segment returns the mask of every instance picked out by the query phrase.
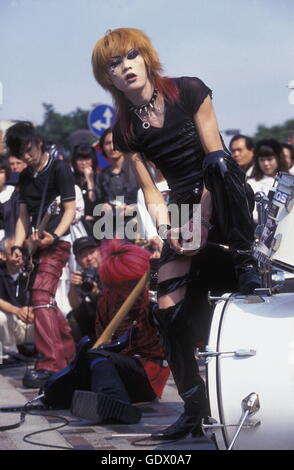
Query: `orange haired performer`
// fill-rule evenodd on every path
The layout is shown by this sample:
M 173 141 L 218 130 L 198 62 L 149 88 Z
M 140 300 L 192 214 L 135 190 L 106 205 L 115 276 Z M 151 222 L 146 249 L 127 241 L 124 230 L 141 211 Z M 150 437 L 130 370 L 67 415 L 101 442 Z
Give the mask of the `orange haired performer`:
M 138 422 L 141 416 L 140 409 L 131 404 L 137 402 L 151 401 L 161 396 L 171 369 L 164 362 L 164 353 L 159 340 L 156 329 L 150 322 L 149 301 L 148 288 L 145 288 L 138 298 L 117 330 L 113 339 L 123 337 L 136 321 L 135 330 L 128 339 L 123 349 L 119 353 L 110 350 L 92 349 L 88 352 L 91 376 L 91 392 L 85 391 L 76 392 L 72 406 L 72 413 L 77 416 L 93 420 L 102 423 L 109 420 L 129 424 Z M 141 247 L 115 239 L 105 243 L 102 249 L 103 260 L 99 272 L 100 280 L 103 286 L 102 291 L 98 299 L 97 310 L 96 333 L 98 339 L 140 279 L 150 266 L 150 253 Z
M 248 198 L 254 196 L 245 182 L 244 175 L 225 147 L 220 135 L 212 103 L 212 91 L 198 78 L 185 77 L 171 78 L 161 76 L 162 69 L 157 53 L 148 37 L 140 30 L 129 28 L 120 28 L 109 32 L 95 44 L 92 56 L 93 72 L 98 83 L 111 93 L 117 108 L 117 120 L 113 130 L 114 146 L 129 158 L 144 194 L 146 205 L 156 223 L 159 235 L 165 240 L 160 261 L 158 291 L 159 308 L 155 316 L 168 360 L 180 395 L 184 401 L 184 412 L 172 426 L 152 436 L 156 438 L 171 439 L 199 432 L 201 419 L 206 415 L 206 400 L 204 383 L 200 376 L 193 349 L 195 345 L 189 336 L 195 311 L 198 317 L 203 305 L 203 295 L 210 290 L 217 289 L 221 291 L 236 290 L 243 294 L 250 294 L 260 283 L 257 268 L 250 251 L 254 237 L 254 228 Z M 184 204 L 189 207 L 189 220 L 180 218 L 177 223 L 170 219 L 168 210 L 160 193 L 156 188 L 146 168 L 144 157 L 152 161 L 165 177 L 171 190 L 170 201 L 182 216 Z M 216 243 L 229 245 L 231 253 L 218 253 L 214 247 Z M 201 216 L 195 213 L 195 206 L 201 204 Z M 191 294 L 196 294 L 196 298 L 191 310 Z

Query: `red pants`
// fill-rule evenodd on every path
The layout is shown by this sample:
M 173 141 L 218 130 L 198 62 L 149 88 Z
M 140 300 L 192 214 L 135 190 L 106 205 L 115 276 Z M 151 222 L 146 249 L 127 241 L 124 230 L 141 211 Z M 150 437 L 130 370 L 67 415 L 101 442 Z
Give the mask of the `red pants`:
M 31 289 L 30 305 L 34 307 L 50 304 L 54 306 L 34 308 L 35 342 L 37 352 L 41 353 L 42 357 L 37 363 L 36 368 L 56 372 L 66 367 L 71 360 L 75 351 L 75 346 L 68 323 L 59 309 L 54 304 L 56 289 L 64 267 L 69 257 L 70 249 L 70 244 L 67 242 L 58 242 L 58 243 L 39 251 L 39 259 Z

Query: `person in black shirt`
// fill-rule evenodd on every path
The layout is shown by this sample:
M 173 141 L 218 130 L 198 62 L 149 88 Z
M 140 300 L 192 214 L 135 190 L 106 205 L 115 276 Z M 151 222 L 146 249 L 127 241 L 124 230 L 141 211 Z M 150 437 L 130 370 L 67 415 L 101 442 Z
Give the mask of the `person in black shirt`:
M 11 173 L 9 163 L 6 155 L 0 155 L 0 240 L 5 238 L 9 238 L 14 237 L 15 227 L 18 216 L 19 203 L 18 202 L 18 192 L 13 185 L 9 184 L 9 181 Z
M 130 159 L 143 192 L 147 207 L 156 222 L 159 234 L 165 240 L 160 259 L 158 278 L 158 307 L 155 317 L 172 373 L 180 395 L 184 401 L 184 412 L 173 425 L 151 436 L 157 439 L 173 439 L 191 433 L 199 433 L 201 420 L 207 412 L 205 387 L 194 356 L 195 338 L 191 337 L 194 322 L 193 313 L 203 309 L 208 290 L 216 288 L 222 291 L 237 289 L 244 294 L 248 294 L 261 285 L 256 264 L 250 252 L 254 236 L 254 229 L 248 197 L 254 197 L 246 183 L 244 174 L 225 148 L 219 132 L 211 98 L 213 93 L 200 79 L 190 77 L 170 78 L 161 76 L 162 68 L 156 51 L 147 36 L 141 31 L 130 28 L 120 28 L 109 32 L 95 44 L 92 56 L 93 72 L 98 83 L 111 93 L 117 106 L 117 120 L 113 128 L 114 146 Z M 166 179 L 171 190 L 169 205 L 178 208 L 181 216 L 187 204 L 190 210 L 189 217 L 175 222 L 170 218 L 169 211 L 146 169 L 145 158 L 153 161 Z M 221 243 L 229 245 L 232 253 L 218 254 L 214 246 Z M 197 206 L 201 203 L 201 215 L 197 213 Z
M 32 250 L 36 249 L 36 255 L 38 259 L 37 266 L 34 271 L 30 289 L 30 304 L 34 310 L 35 342 L 37 351 L 42 358 L 38 361 L 34 370 L 27 371 L 24 376 L 23 383 L 26 387 L 41 387 L 51 374 L 64 368 L 71 360 L 75 350 L 75 345 L 71 335 L 69 326 L 56 304 L 55 299 L 57 284 L 70 253 L 70 235 L 69 228 L 75 216 L 75 195 L 73 174 L 68 164 L 61 160 L 56 159 L 47 152 L 42 138 L 38 136 L 32 124 L 28 122 L 18 122 L 8 129 L 5 137 L 7 148 L 15 155 L 21 158 L 29 165 L 21 172 L 19 181 L 20 195 L 20 213 L 16 225 L 15 244 L 12 248 L 14 258 L 18 257 L 28 235 Z M 60 214 L 51 216 L 44 230 L 40 234 L 38 230 L 50 204 L 59 197 L 60 199 Z M 44 203 L 42 209 L 42 199 Z

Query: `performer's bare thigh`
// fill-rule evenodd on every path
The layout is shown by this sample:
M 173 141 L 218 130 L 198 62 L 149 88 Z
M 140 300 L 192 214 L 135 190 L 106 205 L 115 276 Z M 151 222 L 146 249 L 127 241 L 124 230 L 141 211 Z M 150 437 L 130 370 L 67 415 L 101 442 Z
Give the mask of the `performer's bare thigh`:
M 175 259 L 160 266 L 158 276 L 158 283 L 164 281 L 178 277 L 183 277 L 188 275 L 190 271 L 192 257 L 179 256 Z M 184 297 L 186 292 L 186 286 L 182 286 L 171 292 L 158 298 L 158 302 L 159 308 L 162 309 L 167 308 L 176 304 L 181 301 Z

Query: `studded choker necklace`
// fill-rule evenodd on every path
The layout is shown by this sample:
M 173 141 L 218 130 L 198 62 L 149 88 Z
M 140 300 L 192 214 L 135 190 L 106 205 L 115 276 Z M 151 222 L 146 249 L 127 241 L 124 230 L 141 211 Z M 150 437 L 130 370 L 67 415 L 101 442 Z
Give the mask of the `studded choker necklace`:
M 149 120 L 150 114 L 150 112 L 155 110 L 155 102 L 157 98 L 158 94 L 158 89 L 156 88 L 155 87 L 151 98 L 148 103 L 144 104 L 140 106 L 135 106 L 131 104 L 129 107 L 131 111 L 137 115 L 142 122 L 142 127 L 147 130 L 150 126 Z

